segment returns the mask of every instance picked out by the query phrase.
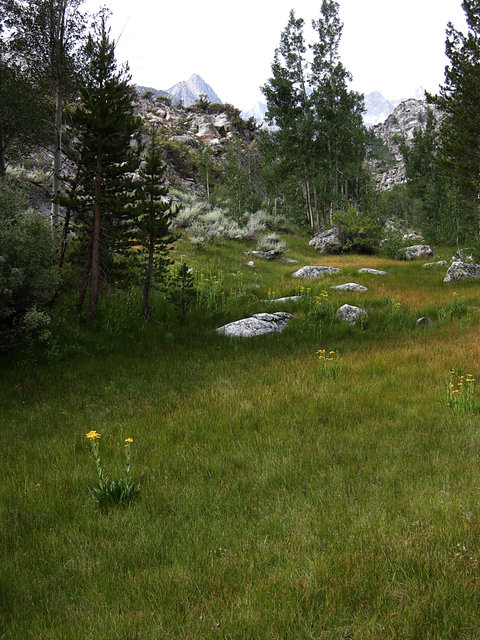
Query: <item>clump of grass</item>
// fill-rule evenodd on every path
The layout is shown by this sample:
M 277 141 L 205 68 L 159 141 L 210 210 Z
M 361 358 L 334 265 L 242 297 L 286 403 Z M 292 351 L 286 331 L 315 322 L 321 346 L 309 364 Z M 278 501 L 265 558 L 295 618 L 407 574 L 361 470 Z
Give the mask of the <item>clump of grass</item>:
M 125 462 L 124 473 L 122 477 L 118 479 L 110 480 L 104 473 L 100 457 L 98 441 L 102 435 L 93 429 L 85 435 L 91 443 L 92 453 L 94 457 L 98 479 L 98 485 L 89 489 L 95 501 L 101 509 L 105 509 L 111 506 L 130 502 L 137 496 L 140 491 L 140 484 L 133 481 L 131 477 L 131 459 L 130 446 L 134 439 L 126 437 L 124 446 L 125 454 Z
M 475 378 L 470 374 L 464 374 L 462 368 L 449 370 L 450 378 L 448 383 L 445 398 L 445 402 L 452 410 L 454 414 L 461 415 L 477 412 L 477 404 L 475 400 Z

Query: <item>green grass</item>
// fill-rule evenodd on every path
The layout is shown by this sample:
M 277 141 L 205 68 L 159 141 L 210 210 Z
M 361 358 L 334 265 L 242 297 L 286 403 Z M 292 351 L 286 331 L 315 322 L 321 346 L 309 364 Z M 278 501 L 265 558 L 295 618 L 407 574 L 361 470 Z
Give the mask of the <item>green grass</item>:
M 195 250 L 183 242 L 176 250 L 198 274 L 221 273 L 222 297 L 207 298 L 180 325 L 159 295 L 155 300 L 157 322 L 146 329 L 139 323 L 134 291 L 103 302 L 97 331 L 66 329 L 50 363 L 29 360 L 5 366 L 0 388 L 2 437 L 1 530 L 1 638 L 42 640 L 303 639 L 427 639 L 480 638 L 480 436 L 477 413 L 455 414 L 444 400 L 451 368 L 459 368 L 479 379 L 479 283 L 443 286 L 444 270 L 423 270 L 420 264 L 363 256 L 320 257 L 300 237 L 285 237 L 298 266 L 257 261 L 250 269 L 239 242 Z M 99 511 L 88 490 L 97 480 L 86 432 L 97 429 L 103 465 L 110 478 L 122 476 L 124 438 L 132 437 L 132 477 L 141 483 L 140 495 L 132 504 Z M 272 305 L 264 302 L 269 290 L 291 296 L 303 283 L 316 295 L 326 289 L 333 304 L 358 303 L 369 311 L 365 328 L 313 321 L 307 304 Z M 252 313 L 279 308 L 296 313 L 283 334 L 248 340 L 230 340 L 217 335 L 214 327 Z M 344 270 L 334 277 L 299 283 L 290 274 L 302 264 L 332 264 Z M 316 351 L 339 350 L 341 365 L 338 377 L 324 377 Z M 331 292 L 328 286 L 354 280 L 370 288 L 365 294 Z M 356 274 L 362 265 L 384 269 L 391 275 L 382 277 Z M 433 327 L 417 328 L 414 321 L 423 314 L 435 319 Z

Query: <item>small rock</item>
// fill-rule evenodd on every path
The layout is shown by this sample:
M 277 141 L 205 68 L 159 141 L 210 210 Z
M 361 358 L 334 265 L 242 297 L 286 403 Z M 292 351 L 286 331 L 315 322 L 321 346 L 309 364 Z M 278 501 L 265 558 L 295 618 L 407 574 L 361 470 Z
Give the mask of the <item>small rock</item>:
M 251 267 L 255 267 L 255 265 L 254 261 L 248 261 L 247 264 L 247 266 Z
M 366 273 L 374 275 L 388 275 L 388 272 L 371 268 L 363 268 L 359 270 L 359 273 Z
M 217 333 L 225 335 L 229 337 L 252 337 L 274 333 L 281 333 L 292 317 L 292 314 L 284 312 L 272 313 L 274 314 L 264 313 L 255 314 L 251 317 L 242 319 L 228 324 L 216 329 Z
M 434 262 L 425 263 L 423 266 L 425 268 L 440 267 L 447 266 L 447 261 L 441 260 L 440 261 Z
M 333 286 L 330 288 L 335 289 L 341 291 L 348 291 L 363 292 L 368 290 L 368 288 L 362 285 L 355 283 L 351 282 L 343 284 L 339 285 Z
M 427 317 L 421 317 L 417 319 L 416 324 L 418 326 L 433 326 L 434 324 L 434 322 L 431 318 Z
M 322 276 L 330 275 L 338 273 L 340 269 L 335 267 L 329 266 L 304 266 L 291 275 L 292 277 L 301 278 L 309 278 L 313 279 Z
M 464 279 L 480 279 L 480 264 L 476 264 L 468 263 L 462 261 L 452 262 L 443 281 L 446 284 L 454 281 Z
M 367 314 L 366 310 L 363 309 L 356 306 L 346 304 L 337 309 L 337 318 L 351 325 L 355 325 L 361 316 L 366 316 Z

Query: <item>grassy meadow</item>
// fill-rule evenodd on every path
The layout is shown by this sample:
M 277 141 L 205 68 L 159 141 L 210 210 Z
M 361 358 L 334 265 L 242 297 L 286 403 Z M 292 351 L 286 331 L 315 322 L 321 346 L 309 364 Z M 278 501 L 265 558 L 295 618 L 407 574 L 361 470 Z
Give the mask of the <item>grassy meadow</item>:
M 320 256 L 308 245 L 306 236 L 286 235 L 287 256 L 299 260 L 297 265 L 257 260 L 248 268 L 242 242 L 195 249 L 184 240 L 175 247 L 175 256 L 193 266 L 201 300 L 180 324 L 161 294 L 155 296 L 156 323 L 142 324 L 139 292 L 115 292 L 103 300 L 95 332 L 64 321 L 61 337 L 48 358 L 4 362 L 0 385 L 1 430 L 1 639 L 44 640 L 287 640 L 480 639 L 480 462 L 479 391 L 469 405 L 447 403 L 451 369 L 464 371 L 480 381 L 480 283 L 442 284 L 446 268 L 423 269 L 423 261 L 402 262 L 376 256 Z M 142 487 L 133 503 L 99 511 L 88 488 L 96 484 L 95 466 L 86 432 L 98 430 L 100 455 L 108 476 L 117 478 L 123 471 L 124 438 L 132 437 L 132 474 Z M 282 334 L 248 339 L 228 339 L 214 333 L 217 326 L 256 312 L 285 310 L 296 314 Z M 367 308 L 368 320 L 355 328 L 330 320 L 331 312 L 346 302 Z M 290 276 L 300 266 L 314 264 L 341 266 L 340 274 L 315 280 L 296 280 Z M 329 286 L 354 281 L 369 287 L 366 293 L 333 292 Z M 303 286 L 301 301 L 278 304 L 264 300 L 297 294 Z M 317 356 L 317 350 L 338 351 L 338 358 L 325 363 Z M 357 274 L 360 267 L 385 269 L 388 276 Z M 415 326 L 419 316 L 430 316 L 434 326 Z M 453 251 L 439 247 L 437 253 L 448 260 Z M 73 312 L 63 300 L 64 319 Z

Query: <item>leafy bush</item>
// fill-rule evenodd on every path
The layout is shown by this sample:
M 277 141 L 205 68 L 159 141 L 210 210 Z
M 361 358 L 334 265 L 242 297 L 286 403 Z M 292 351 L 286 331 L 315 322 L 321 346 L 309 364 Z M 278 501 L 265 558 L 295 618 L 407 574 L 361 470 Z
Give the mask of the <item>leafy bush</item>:
M 353 206 L 349 206 L 346 211 L 337 211 L 333 217 L 333 223 L 341 227 L 341 251 L 346 253 L 353 252 L 370 254 L 375 252 L 378 248 L 381 233 L 381 229 L 379 223 L 367 213 L 358 212 Z
M 23 194 L 6 183 L 0 186 L 0 349 L 6 349 L 21 341 L 30 340 L 41 340 L 47 338 L 50 319 L 43 308 L 52 298 L 55 293 L 59 278 L 56 263 L 56 242 L 49 224 L 42 216 L 31 211 L 23 213 L 24 201 Z

